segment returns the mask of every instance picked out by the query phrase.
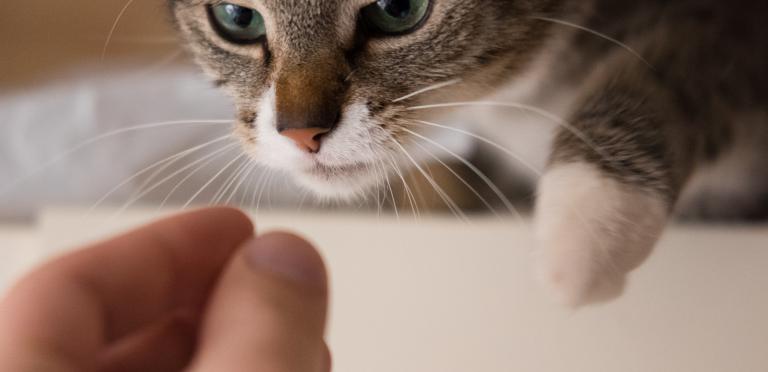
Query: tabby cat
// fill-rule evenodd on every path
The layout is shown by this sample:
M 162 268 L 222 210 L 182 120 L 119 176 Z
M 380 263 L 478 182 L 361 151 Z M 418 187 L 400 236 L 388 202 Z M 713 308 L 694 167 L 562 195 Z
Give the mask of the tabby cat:
M 290 173 L 301 184 L 325 197 L 352 198 L 379 183 L 393 168 L 418 162 L 406 153 L 415 140 L 429 144 L 428 130 L 436 115 L 460 114 L 473 107 L 486 105 L 506 131 L 523 122 L 554 123 L 545 171 L 539 181 L 535 223 L 540 245 L 538 256 L 542 281 L 562 303 L 575 306 L 608 300 L 622 293 L 627 275 L 647 257 L 671 216 L 680 211 L 709 217 L 764 218 L 768 209 L 768 112 L 768 1 L 735 0 L 169 0 L 176 23 L 201 67 L 234 99 L 238 112 L 237 134 L 246 150 L 258 163 Z M 493 137 L 503 144 L 517 136 L 513 133 Z M 463 120 L 488 118 L 472 114 Z

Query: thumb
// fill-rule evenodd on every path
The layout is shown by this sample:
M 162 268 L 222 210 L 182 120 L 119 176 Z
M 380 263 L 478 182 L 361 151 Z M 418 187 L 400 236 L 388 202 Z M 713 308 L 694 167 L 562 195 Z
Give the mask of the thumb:
M 235 257 L 222 277 L 211 299 L 203 324 L 199 350 L 192 364 L 191 372 L 248 371 L 293 372 L 327 372 L 331 367 L 324 340 L 327 305 L 327 281 L 326 272 L 320 255 L 310 244 L 292 234 L 274 233 L 262 236 L 245 244 L 241 252 Z

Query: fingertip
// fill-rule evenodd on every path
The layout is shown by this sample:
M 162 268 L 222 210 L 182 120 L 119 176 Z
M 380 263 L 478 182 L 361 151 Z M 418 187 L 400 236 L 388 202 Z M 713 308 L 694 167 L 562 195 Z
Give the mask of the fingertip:
M 320 254 L 310 243 L 297 235 L 281 232 L 273 232 L 249 240 L 240 246 L 240 254 L 230 265 L 221 278 L 208 306 L 202 332 L 199 351 L 189 370 L 197 372 L 214 370 L 245 371 L 257 364 L 264 370 L 295 371 L 322 371 L 330 362 L 323 345 L 327 316 L 328 297 L 326 271 Z
M 250 268 L 255 271 L 266 270 L 273 274 L 290 280 L 301 285 L 326 290 L 327 284 L 327 274 L 323 258 L 313 245 L 303 238 L 291 233 L 283 232 L 271 232 L 258 237 L 245 244 L 244 248 L 245 256 Z
M 211 250 L 217 250 L 226 258 L 248 239 L 254 236 L 255 232 L 254 225 L 249 217 L 240 210 L 228 207 L 209 207 L 190 211 L 182 214 L 173 216 L 151 225 L 147 232 L 154 235 L 161 243 L 184 247 L 185 255 L 189 254 L 194 251 L 201 252 L 207 252 L 203 256 L 211 254 Z
M 211 207 L 202 208 L 188 212 L 181 217 L 203 218 L 209 220 L 214 221 L 218 224 L 230 227 L 235 231 L 245 234 L 252 234 L 255 229 L 255 226 L 250 218 L 246 213 L 239 209 L 225 206 L 217 206 Z

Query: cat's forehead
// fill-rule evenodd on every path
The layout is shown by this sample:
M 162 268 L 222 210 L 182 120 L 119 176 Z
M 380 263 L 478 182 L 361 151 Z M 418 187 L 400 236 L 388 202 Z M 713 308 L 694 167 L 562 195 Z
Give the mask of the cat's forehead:
M 232 0 L 232 2 L 258 9 L 262 12 L 266 21 L 275 34 L 270 35 L 273 42 L 294 48 L 312 45 L 316 46 L 318 42 L 344 43 L 342 40 L 350 38 L 357 20 L 357 15 L 361 8 L 367 5 L 375 3 L 375 0 Z
M 266 8 L 278 15 L 285 14 L 289 14 L 294 17 L 303 18 L 311 18 L 321 16 L 326 16 L 334 14 L 334 10 L 337 9 L 342 1 L 338 0 L 259 0 L 255 3 L 260 3 Z
M 276 17 L 289 16 L 296 21 L 303 21 L 326 17 L 336 17 L 345 14 L 347 10 L 358 9 L 365 5 L 375 3 L 375 0 L 240 0 L 246 5 L 250 3 L 255 7 L 262 7 L 268 10 L 269 14 Z
M 281 7 L 281 9 L 288 10 L 294 9 L 299 10 L 309 10 L 313 9 L 317 10 L 337 8 L 341 6 L 371 4 L 377 1 L 374 0 L 246 0 L 255 3 L 260 3 L 275 7 Z
M 349 11 L 354 11 L 358 10 L 364 6 L 372 4 L 376 2 L 375 0 L 230 0 L 226 1 L 220 0 L 168 0 L 172 3 L 186 4 L 188 6 L 210 5 L 225 2 L 265 11 L 267 17 L 287 17 L 298 23 L 298 22 L 328 17 L 346 16 Z

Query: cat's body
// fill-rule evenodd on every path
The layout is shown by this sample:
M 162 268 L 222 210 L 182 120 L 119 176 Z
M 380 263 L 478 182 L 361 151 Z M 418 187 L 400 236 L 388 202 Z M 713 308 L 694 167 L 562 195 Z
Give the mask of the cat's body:
M 585 95 L 591 95 L 595 81 L 617 78 L 622 69 L 634 86 L 657 85 L 647 89 L 669 94 L 668 99 L 692 127 L 699 147 L 685 152 L 697 153 L 696 166 L 688 170 L 678 170 L 685 185 L 672 193 L 679 213 L 691 218 L 738 220 L 762 219 L 768 217 L 768 172 L 763 171 L 768 157 L 768 47 L 762 44 L 768 37 L 768 32 L 759 28 L 760 19 L 768 13 L 768 7 L 753 2 L 729 3 L 710 1 L 678 1 L 633 2 L 598 1 L 587 15 L 562 19 L 613 38 L 629 47 L 630 51 L 586 31 L 563 25 L 551 40 L 552 45 L 532 65 L 528 72 L 515 79 L 492 100 L 502 102 L 519 102 L 547 109 L 571 122 L 573 112 L 583 109 Z M 512 134 L 517 124 L 531 122 L 527 127 L 545 127 L 540 137 L 550 133 L 551 120 L 508 110 L 501 115 L 495 109 L 496 117 L 485 117 L 496 129 L 505 128 L 509 134 L 494 137 L 514 148 L 520 145 Z M 606 136 L 610 141 L 619 138 L 614 134 L 601 134 L 602 126 L 579 126 L 578 119 L 573 125 L 591 139 Z M 641 153 L 625 145 L 617 144 L 625 153 L 630 155 L 630 162 L 641 163 L 643 159 L 631 159 Z M 605 170 L 632 170 L 627 166 L 606 164 Z M 542 155 L 549 157 L 549 148 L 530 161 L 540 165 Z M 629 58 L 650 66 L 627 67 Z M 632 105 L 640 100 L 629 98 L 625 104 Z M 607 111 L 613 110 L 619 103 L 613 101 Z M 582 147 L 590 145 L 577 138 Z M 598 141 L 593 145 L 610 146 Z M 638 173 L 651 173 L 650 169 Z M 633 136 L 642 132 L 634 130 Z
M 622 291 L 626 274 L 640 264 L 651 250 L 675 208 L 705 216 L 760 217 L 768 210 L 768 177 L 761 167 L 768 156 L 768 31 L 761 23 L 768 14 L 768 5 L 755 1 L 680 0 L 676 1 L 558 0 L 379 0 L 245 0 L 232 2 L 256 11 L 265 19 L 252 39 L 233 39 L 218 23 L 231 9 L 197 0 L 172 0 L 174 12 L 200 63 L 236 99 L 241 121 L 237 129 L 247 150 L 261 163 L 288 171 L 319 194 L 345 197 L 377 184 L 398 163 L 413 160 L 405 153 L 413 140 L 434 147 L 422 134 L 433 114 L 445 114 L 448 108 L 423 105 L 481 99 L 490 115 L 467 114 L 475 105 L 451 105 L 455 121 L 468 121 L 487 127 L 491 121 L 500 133 L 493 139 L 514 146 L 516 123 L 534 129 L 556 126 L 551 143 L 543 132 L 539 147 L 550 147 L 547 169 L 540 181 L 536 218 L 542 279 L 564 303 L 575 305 L 612 298 Z M 413 93 L 453 79 L 461 82 L 418 94 Z

